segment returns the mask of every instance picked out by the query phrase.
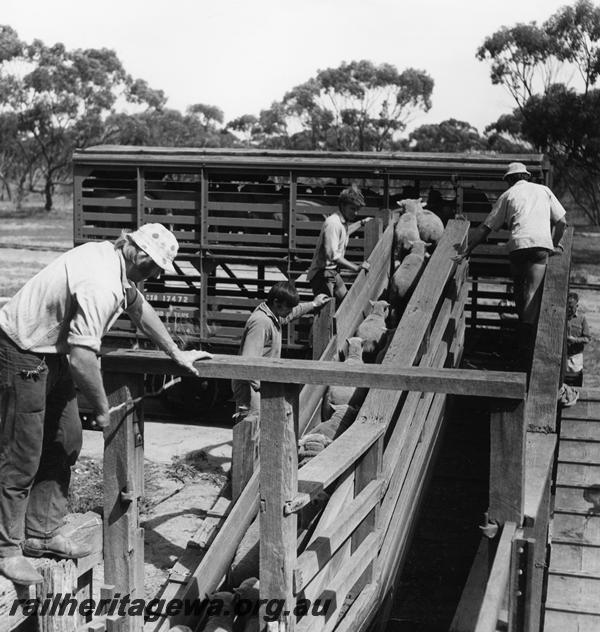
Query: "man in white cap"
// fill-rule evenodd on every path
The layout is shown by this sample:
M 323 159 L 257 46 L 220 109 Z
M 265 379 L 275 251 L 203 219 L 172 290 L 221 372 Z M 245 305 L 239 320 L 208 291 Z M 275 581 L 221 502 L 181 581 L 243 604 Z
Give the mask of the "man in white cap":
M 109 405 L 103 385 L 98 358 L 102 338 L 122 312 L 126 312 L 137 326 L 177 363 L 197 375 L 193 362 L 211 356 L 203 351 L 180 351 L 155 312 L 134 285 L 165 271 L 174 271 L 173 264 L 178 248 L 176 237 L 160 224 L 147 224 L 132 233 L 122 235 L 114 244 L 108 241 L 83 244 L 63 254 L 32 278 L 0 311 L 0 573 L 19 584 L 39 584 L 43 578 L 23 555 L 38 557 L 48 554 L 66 558 L 83 557 L 89 553 L 87 547 L 75 544 L 60 533 L 66 511 L 71 467 L 77 459 L 82 444 L 82 429 L 77 407 L 75 385 L 80 389 L 92 406 L 97 427 L 106 427 L 109 422 Z
M 529 371 L 541 299 L 541 294 L 548 256 L 561 253 L 563 248 L 560 242 L 566 228 L 565 209 L 547 186 L 529 182 L 531 175 L 523 163 L 514 162 L 509 164 L 504 177 L 509 187 L 498 199 L 486 219 L 473 232 L 465 251 L 454 257 L 458 261 L 468 256 L 476 246 L 485 241 L 490 233 L 506 225 L 510 231 L 508 246 L 510 264 L 514 285 L 514 298 L 519 319 L 518 346 L 522 353 L 523 368 Z

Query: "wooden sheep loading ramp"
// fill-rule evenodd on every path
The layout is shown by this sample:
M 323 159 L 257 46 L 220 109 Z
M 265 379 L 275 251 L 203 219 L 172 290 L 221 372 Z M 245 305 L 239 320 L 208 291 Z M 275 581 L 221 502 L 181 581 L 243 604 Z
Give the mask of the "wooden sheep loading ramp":
M 274 360 L 218 356 L 199 365 L 206 376 L 261 380 L 261 469 L 251 478 L 184 590 L 182 599 L 189 601 L 211 592 L 220 585 L 240 540 L 261 505 L 261 597 L 282 598 L 287 603 L 302 596 L 315 600 L 325 590 L 334 596 L 334 609 L 325 617 L 302 617 L 297 623 L 298 629 L 365 629 L 392 588 L 396 571 L 411 532 L 411 522 L 441 424 L 447 394 L 481 394 L 516 401 L 498 419 L 498 427 L 513 427 L 510 421 L 522 414 L 525 389 L 523 375 L 436 368 L 456 366 L 461 355 L 464 336 L 464 305 L 467 295 L 466 266 L 453 263 L 451 257 L 467 235 L 467 222 L 451 221 L 407 307 L 382 364 L 350 366 L 332 361 Z M 292 416 L 284 411 L 297 409 L 295 397 L 282 389 L 280 383 L 354 386 L 371 388 L 355 423 L 339 438 L 298 472 Z M 172 362 L 165 360 L 159 352 L 110 352 L 104 359 L 104 370 L 120 372 L 122 381 L 140 372 L 176 372 Z M 295 511 L 326 489 L 333 493 L 315 532 L 319 536 L 297 555 Z M 524 454 L 523 434 L 512 434 L 508 454 Z M 168 619 L 168 625 L 197 623 L 181 613 Z M 511 477 L 504 486 L 506 495 L 514 494 L 520 478 Z M 339 507 L 347 520 L 332 519 Z M 296 622 L 289 615 L 285 623 L 290 630 Z
M 550 561 L 544 632 L 595 632 L 600 630 L 600 390 L 590 390 L 582 389 L 577 403 L 572 407 L 563 409 L 561 419 L 553 521 L 552 528 Z

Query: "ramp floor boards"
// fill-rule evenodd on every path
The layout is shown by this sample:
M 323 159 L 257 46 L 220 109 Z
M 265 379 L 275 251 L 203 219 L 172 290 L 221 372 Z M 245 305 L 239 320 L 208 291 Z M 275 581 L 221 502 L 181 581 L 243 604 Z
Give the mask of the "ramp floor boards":
M 544 632 L 598 632 L 600 628 L 600 390 L 581 390 L 579 401 L 574 406 L 561 410 L 561 425 L 556 482 L 554 514 L 551 532 L 551 551 L 545 612 Z

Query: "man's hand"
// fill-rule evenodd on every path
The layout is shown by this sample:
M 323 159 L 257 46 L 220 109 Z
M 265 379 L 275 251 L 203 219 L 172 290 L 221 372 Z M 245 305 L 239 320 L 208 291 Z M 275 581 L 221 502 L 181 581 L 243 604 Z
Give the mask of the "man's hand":
M 189 372 L 199 378 L 200 374 L 194 366 L 194 362 L 205 359 L 212 359 L 212 354 L 201 350 L 189 350 L 187 351 L 177 351 L 172 357 L 177 364 L 185 368 Z
M 465 252 L 461 253 L 460 253 L 451 257 L 451 260 L 459 263 L 461 262 L 468 257 L 467 253 Z
M 560 255 L 564 252 L 564 248 L 560 243 L 557 247 L 556 245 L 553 250 L 550 254 L 552 256 Z
M 370 268 L 370 264 L 368 261 L 364 261 L 360 264 L 359 269 L 360 272 L 360 269 L 365 270 L 365 272 L 368 272 Z
M 102 413 L 96 414 L 94 419 L 92 422 L 92 426 L 103 429 L 109 426 L 110 422 L 110 412 L 104 412 Z
M 313 301 L 314 309 L 318 310 L 331 301 L 332 299 L 331 297 L 325 294 L 318 294 Z
M 576 342 L 576 338 L 572 336 L 567 336 L 567 342 L 571 343 L 575 343 Z

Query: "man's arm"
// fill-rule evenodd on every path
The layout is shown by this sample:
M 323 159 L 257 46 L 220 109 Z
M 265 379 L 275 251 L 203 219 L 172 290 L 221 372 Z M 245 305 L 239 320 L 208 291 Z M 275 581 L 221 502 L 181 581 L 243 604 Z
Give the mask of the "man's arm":
M 168 331 L 155 311 L 141 294 L 138 291 L 138 295 L 134 302 L 125 310 L 137 327 L 145 334 L 162 350 L 168 355 L 178 364 L 186 369 L 194 375 L 199 376 L 199 373 L 194 366 L 195 361 L 203 359 L 212 358 L 211 354 L 204 351 L 198 350 L 181 351 L 171 337 Z
M 71 346 L 69 354 L 70 365 L 72 376 L 76 385 L 91 405 L 96 424 L 101 428 L 108 426 L 109 422 L 109 406 L 106 394 L 104 390 L 102 378 L 98 358 L 95 351 L 89 348 L 81 346 Z
M 563 248 L 560 243 L 566 229 L 567 225 L 565 217 L 564 216 L 556 221 L 554 225 L 552 236 L 552 240 L 556 255 L 563 251 Z
M 288 316 L 284 318 L 280 318 L 280 324 L 285 325 L 302 316 L 318 311 L 326 304 L 333 299 L 325 294 L 318 294 L 312 302 L 307 302 L 301 303 L 294 307 Z
M 343 248 L 341 244 L 344 242 L 345 236 L 343 233 L 343 228 L 332 223 L 326 223 L 324 229 L 323 241 L 326 255 L 328 259 L 337 265 L 357 273 L 362 269 L 368 270 L 370 265 L 366 261 L 359 265 L 353 263 L 345 258 Z M 348 235 L 350 233 L 348 228 Z
M 372 217 L 366 217 L 356 222 L 349 224 L 348 229 L 348 234 L 349 236 L 353 234 L 367 223 L 373 219 Z
M 470 256 L 471 253 L 475 248 L 486 240 L 491 231 L 491 228 L 484 224 L 480 224 L 472 233 L 467 248 L 463 252 L 451 257 L 455 261 L 461 261 Z
M 582 344 L 587 344 L 591 341 L 591 337 L 589 329 L 589 326 L 585 317 L 586 316 L 582 316 L 582 335 L 580 338 L 579 342 L 584 343 Z

